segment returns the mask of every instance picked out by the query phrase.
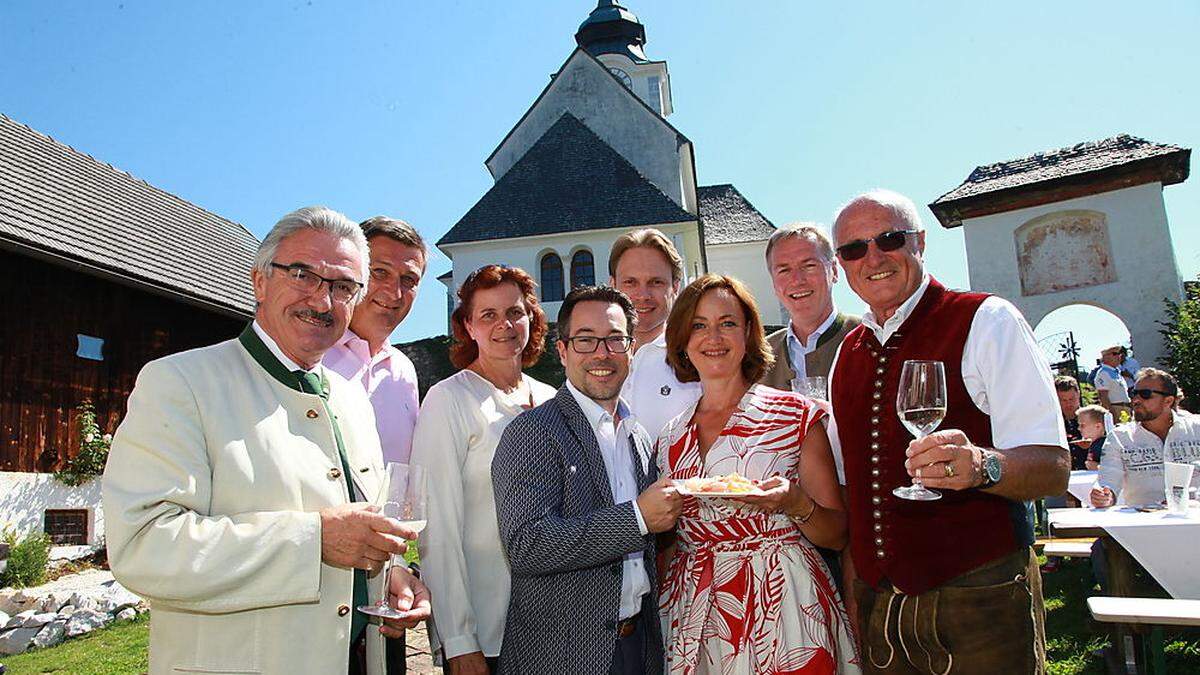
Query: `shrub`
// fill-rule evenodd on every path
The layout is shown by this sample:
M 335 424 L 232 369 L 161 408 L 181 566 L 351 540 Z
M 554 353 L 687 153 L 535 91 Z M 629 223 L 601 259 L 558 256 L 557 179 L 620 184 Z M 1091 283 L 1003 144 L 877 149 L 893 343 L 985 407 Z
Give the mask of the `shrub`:
M 21 588 L 40 585 L 46 581 L 51 543 L 50 537 L 42 532 L 32 532 L 21 538 L 12 530 L 6 529 L 3 534 L 3 541 L 11 546 L 6 570 L 0 575 L 0 586 L 5 587 Z
M 103 434 L 96 420 L 96 416 L 92 402 L 84 400 L 76 409 L 80 428 L 80 448 L 76 456 L 68 459 L 60 470 L 54 474 L 57 479 L 69 486 L 78 486 L 103 473 L 112 439 L 111 434 Z
M 1167 321 L 1160 322 L 1163 328 L 1160 332 L 1164 338 L 1165 356 L 1163 360 L 1167 370 L 1174 374 L 1185 395 L 1183 403 L 1184 407 L 1194 412 L 1200 409 L 1200 283 L 1189 282 L 1185 284 L 1185 296 L 1183 302 L 1177 304 L 1166 300 Z

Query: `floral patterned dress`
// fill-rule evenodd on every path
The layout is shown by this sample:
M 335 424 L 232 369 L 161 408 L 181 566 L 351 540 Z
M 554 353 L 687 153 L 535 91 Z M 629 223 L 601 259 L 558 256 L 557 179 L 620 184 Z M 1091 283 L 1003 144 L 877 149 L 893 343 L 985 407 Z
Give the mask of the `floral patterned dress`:
M 820 554 L 786 515 L 762 513 L 732 500 L 687 498 L 677 525 L 678 547 L 661 590 L 660 605 L 668 672 L 690 675 L 698 673 L 745 674 L 860 673 L 858 660 L 844 607 Z M 702 463 L 697 428 L 691 419 L 696 405 L 670 423 L 658 440 L 659 469 L 674 479 L 722 475 L 735 471 L 754 480 L 779 474 L 796 481 L 803 437 L 825 415 L 807 398 L 756 384 L 747 392 Z

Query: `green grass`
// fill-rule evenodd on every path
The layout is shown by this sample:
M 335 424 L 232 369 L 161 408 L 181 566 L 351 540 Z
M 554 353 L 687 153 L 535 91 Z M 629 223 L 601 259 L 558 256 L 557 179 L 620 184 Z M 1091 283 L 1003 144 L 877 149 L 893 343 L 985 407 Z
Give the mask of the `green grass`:
M 134 620 L 115 624 L 82 637 L 68 640 L 56 647 L 32 651 L 19 655 L 0 658 L 0 662 L 7 666 L 9 675 L 18 675 L 48 673 L 60 673 L 74 675 L 119 675 L 145 673 L 148 667 L 149 614 L 141 614 Z

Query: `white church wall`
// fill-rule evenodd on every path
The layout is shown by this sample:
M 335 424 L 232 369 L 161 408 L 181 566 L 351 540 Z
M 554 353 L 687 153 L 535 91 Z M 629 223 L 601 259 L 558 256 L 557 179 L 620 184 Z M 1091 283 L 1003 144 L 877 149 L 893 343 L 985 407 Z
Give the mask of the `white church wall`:
M 707 253 L 709 272 L 735 277 L 747 284 L 757 301 L 763 324 L 782 325 L 787 322 L 781 306 L 775 297 L 769 273 L 765 261 L 765 250 L 767 241 L 759 241 L 707 246 Z
M 635 228 L 608 229 L 449 245 L 443 246 L 443 251 L 453 258 L 453 274 L 452 289 L 458 289 L 469 274 L 480 267 L 490 264 L 502 264 L 519 267 L 529 273 L 539 285 L 539 300 L 541 291 L 540 264 L 542 255 L 552 251 L 559 256 L 563 264 L 564 297 L 569 290 L 571 256 L 581 249 L 591 250 L 593 258 L 596 283 L 608 283 L 608 254 L 617 237 Z M 672 239 L 683 257 L 688 278 L 695 276 L 693 270 L 702 269 L 697 225 L 693 223 L 654 226 Z M 551 322 L 555 321 L 561 302 L 542 302 L 542 307 Z M 458 300 L 451 295 L 453 304 Z
M 694 204 L 689 208 L 683 194 L 681 162 L 690 161 L 681 150 L 683 139 L 612 76 L 603 65 L 585 52 L 578 50 L 555 77 L 544 94 L 510 133 L 486 164 L 493 177 L 498 181 L 566 111 L 580 120 L 635 167 L 638 171 L 683 208 L 695 214 Z
M 1133 349 L 1142 365 L 1154 364 L 1163 356 L 1158 321 L 1164 319 L 1163 297 L 1178 301 L 1183 292 L 1169 231 L 1161 183 L 1152 183 L 1004 213 L 963 220 L 971 288 L 994 293 L 1014 302 L 1033 326 L 1053 310 L 1072 304 L 1087 304 L 1104 308 L 1120 317 L 1130 332 Z M 1081 355 L 1087 363 L 1096 355 Z M 1086 269 L 1096 263 L 1105 269 Z
M 48 473 L 18 472 L 0 472 L 0 528 L 9 527 L 19 534 L 42 530 L 45 511 L 51 509 L 86 510 L 88 523 L 88 545 L 98 545 L 104 541 L 104 521 L 101 500 L 100 479 L 94 479 L 78 487 L 67 486 Z

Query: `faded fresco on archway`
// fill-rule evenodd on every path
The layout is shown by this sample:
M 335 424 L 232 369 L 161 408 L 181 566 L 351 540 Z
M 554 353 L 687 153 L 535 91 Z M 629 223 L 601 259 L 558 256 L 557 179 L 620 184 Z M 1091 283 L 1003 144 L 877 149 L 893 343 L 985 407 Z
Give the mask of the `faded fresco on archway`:
M 1031 220 L 1017 228 L 1014 233 L 1022 295 L 1030 296 L 1114 282 L 1118 279 L 1113 263 L 1105 213 L 1089 210 L 1071 210 L 1047 214 Z

